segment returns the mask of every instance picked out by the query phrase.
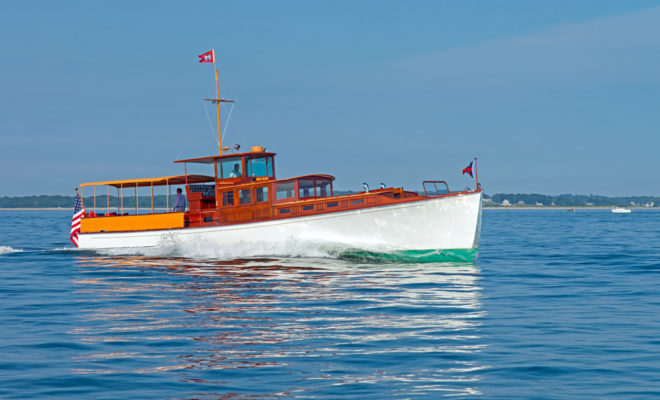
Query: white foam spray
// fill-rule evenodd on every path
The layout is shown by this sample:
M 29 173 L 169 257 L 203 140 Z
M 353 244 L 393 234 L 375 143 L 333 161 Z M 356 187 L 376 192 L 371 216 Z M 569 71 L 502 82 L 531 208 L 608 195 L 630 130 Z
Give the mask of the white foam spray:
M 215 242 L 202 239 L 185 242 L 173 235 L 164 237 L 156 247 L 108 249 L 99 250 L 102 254 L 113 255 L 138 255 L 154 257 L 182 257 L 200 259 L 228 259 L 262 257 L 287 257 L 298 258 L 302 257 L 325 258 L 335 258 L 347 249 L 345 245 L 322 242 L 302 241 L 294 238 L 286 239 L 276 243 L 254 242 L 242 241 L 230 246 L 220 246 Z
M 6 254 L 10 253 L 23 252 L 23 250 L 19 249 L 15 249 L 9 246 L 0 246 L 0 254 Z

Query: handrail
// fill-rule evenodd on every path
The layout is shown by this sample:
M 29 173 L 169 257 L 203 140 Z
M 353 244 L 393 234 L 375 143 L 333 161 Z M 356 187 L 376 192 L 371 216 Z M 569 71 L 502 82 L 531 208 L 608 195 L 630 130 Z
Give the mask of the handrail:
M 424 182 L 423 180 L 424 195 L 427 196 L 439 196 L 450 193 L 449 187 L 446 181 L 440 180 L 425 180 Z M 441 193 L 438 189 L 438 184 L 444 184 L 446 188 L 446 193 Z M 426 186 L 428 184 L 433 184 L 434 190 L 435 188 L 435 193 L 429 193 L 429 191 Z

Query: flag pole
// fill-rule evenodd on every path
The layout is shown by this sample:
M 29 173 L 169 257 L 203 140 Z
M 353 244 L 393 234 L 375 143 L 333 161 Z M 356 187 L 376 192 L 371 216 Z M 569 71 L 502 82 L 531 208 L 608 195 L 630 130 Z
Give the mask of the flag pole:
M 75 188 L 76 196 L 80 198 L 82 208 L 84 209 L 85 208 L 84 205 L 83 199 L 79 192 L 78 193 L 78 188 Z
M 474 161 L 474 166 L 475 182 L 477 191 L 480 187 L 478 180 L 478 176 L 477 174 L 478 170 L 477 165 L 477 159 L 475 156 Z

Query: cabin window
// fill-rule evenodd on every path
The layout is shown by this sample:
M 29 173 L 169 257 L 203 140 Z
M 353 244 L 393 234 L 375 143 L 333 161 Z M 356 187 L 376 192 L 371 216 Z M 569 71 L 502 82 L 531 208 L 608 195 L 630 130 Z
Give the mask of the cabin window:
M 222 192 L 223 206 L 233 206 L 234 204 L 234 192 L 232 191 Z
M 352 202 L 350 203 L 355 204 L 362 204 L 364 203 L 364 199 L 360 199 L 356 200 L 352 200 Z
M 288 208 L 281 208 L 283 209 L 279 209 L 279 213 L 282 214 L 290 213 L 290 209 Z
M 285 183 L 281 183 L 276 185 L 276 200 L 281 200 L 285 199 L 294 198 L 295 192 L 294 182 L 287 182 Z
M 302 199 L 312 197 L 326 197 L 332 194 L 329 189 L 331 182 L 329 179 L 321 178 L 303 178 L 299 180 L 299 197 Z
M 315 190 L 314 183 L 315 183 L 314 179 L 300 179 L 299 182 L 299 197 L 302 199 L 310 197 L 315 197 Z
M 251 190 L 249 189 L 239 190 L 239 204 L 250 204 L 251 202 Z
M 259 202 L 267 202 L 268 200 L 268 187 L 259 187 L 255 189 L 256 193 L 256 201 Z
M 243 176 L 242 163 L 241 157 L 232 157 L 228 158 L 219 160 L 218 164 L 218 169 L 217 174 L 220 179 L 224 179 L 241 177 Z
M 274 172 L 273 157 L 269 156 L 263 157 L 252 157 L 247 160 L 247 175 L 251 177 L 274 177 Z
M 304 206 L 303 207 L 303 211 L 307 211 L 314 210 L 314 206 L 312 205 L 306 205 Z
M 315 186 L 316 196 L 321 197 L 326 197 L 331 195 L 331 189 L 329 190 L 331 186 L 331 181 L 326 179 L 322 179 L 322 180 L 317 179 L 315 182 Z
M 333 202 L 331 203 L 326 203 L 326 208 L 330 208 L 339 206 L 338 205 L 338 202 Z

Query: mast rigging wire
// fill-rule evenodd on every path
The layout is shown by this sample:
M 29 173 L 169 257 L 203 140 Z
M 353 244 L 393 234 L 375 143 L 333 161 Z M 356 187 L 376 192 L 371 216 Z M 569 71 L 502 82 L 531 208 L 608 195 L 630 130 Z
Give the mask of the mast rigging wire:
M 215 139 L 216 143 L 219 147 L 220 144 L 219 143 L 218 135 L 213 126 L 211 122 L 210 117 L 206 103 L 204 103 L 204 107 L 209 125 L 210 129 L 212 133 L 215 133 Z
M 187 148 L 195 137 L 197 133 L 201 130 L 201 126 L 203 125 L 203 119 L 200 124 L 198 124 L 197 128 L 193 133 L 188 139 L 183 147 L 180 148 L 178 153 L 174 159 L 177 160 L 180 156 L 183 151 L 187 149 Z
M 233 102 L 232 104 L 231 102 L 231 107 L 227 117 L 227 120 L 223 129 L 223 130 L 225 133 L 225 137 L 226 137 L 228 132 L 227 129 L 235 104 L 235 102 Z

